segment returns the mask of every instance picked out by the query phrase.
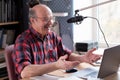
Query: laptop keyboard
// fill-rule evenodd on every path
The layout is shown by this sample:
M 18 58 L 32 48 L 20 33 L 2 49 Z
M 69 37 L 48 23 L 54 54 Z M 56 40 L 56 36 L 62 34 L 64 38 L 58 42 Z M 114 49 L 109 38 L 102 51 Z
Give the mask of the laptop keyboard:
M 85 77 L 90 77 L 88 76 L 95 78 L 97 78 L 98 74 L 98 71 L 93 71 L 95 72 L 91 72 L 91 73 L 86 75 Z

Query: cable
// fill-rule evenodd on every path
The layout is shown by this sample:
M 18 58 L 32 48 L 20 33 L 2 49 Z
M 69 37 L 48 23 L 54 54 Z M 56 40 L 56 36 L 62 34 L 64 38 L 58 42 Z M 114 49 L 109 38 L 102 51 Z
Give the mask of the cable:
M 91 18 L 96 20 L 98 24 L 98 26 L 103 36 L 105 42 L 108 48 L 109 46 L 109 45 L 107 41 L 104 33 L 101 27 L 98 19 L 94 17 L 86 16 L 87 18 Z

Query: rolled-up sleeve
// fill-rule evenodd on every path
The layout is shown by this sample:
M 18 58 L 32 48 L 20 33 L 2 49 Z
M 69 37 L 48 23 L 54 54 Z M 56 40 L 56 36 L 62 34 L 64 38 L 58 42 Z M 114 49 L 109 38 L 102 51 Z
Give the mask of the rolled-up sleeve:
M 23 42 L 17 41 L 14 47 L 14 52 L 12 56 L 13 56 L 13 60 L 15 68 L 15 70 L 18 75 L 19 78 L 20 76 L 21 72 L 24 68 L 26 66 L 31 64 L 31 60 L 30 49 L 28 45 Z

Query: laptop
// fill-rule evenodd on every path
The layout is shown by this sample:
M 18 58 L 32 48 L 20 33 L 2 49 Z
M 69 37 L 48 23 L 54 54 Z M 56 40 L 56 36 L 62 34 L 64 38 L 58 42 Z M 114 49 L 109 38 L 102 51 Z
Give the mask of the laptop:
M 72 76 L 78 76 L 76 77 L 86 78 L 90 77 L 99 78 L 101 79 L 106 77 L 112 74 L 117 72 L 119 68 L 120 58 L 120 45 L 119 45 L 105 49 L 103 55 L 102 60 L 100 66 L 101 67 L 92 67 L 83 69 L 78 71 L 74 73 L 72 73 Z

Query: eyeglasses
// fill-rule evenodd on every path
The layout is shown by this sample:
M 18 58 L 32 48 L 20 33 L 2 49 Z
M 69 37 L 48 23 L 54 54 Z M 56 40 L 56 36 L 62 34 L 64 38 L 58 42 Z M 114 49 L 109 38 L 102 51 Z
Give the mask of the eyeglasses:
M 35 17 L 45 22 L 48 22 L 52 20 L 53 21 L 55 21 L 55 17 L 48 17 L 50 18 L 46 17 L 41 18 L 43 17 Z

